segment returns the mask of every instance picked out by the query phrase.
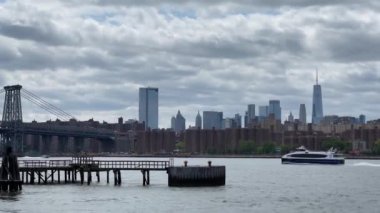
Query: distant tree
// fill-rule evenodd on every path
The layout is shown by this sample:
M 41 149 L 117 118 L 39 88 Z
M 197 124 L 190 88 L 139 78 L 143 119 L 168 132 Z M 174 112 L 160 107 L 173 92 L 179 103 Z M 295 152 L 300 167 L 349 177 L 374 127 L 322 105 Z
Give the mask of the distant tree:
M 380 155 L 380 140 L 377 140 L 374 144 L 374 145 L 372 149 L 373 154 Z
M 180 151 L 184 151 L 185 149 L 185 142 L 183 141 L 181 141 L 175 144 L 176 149 L 178 149 Z
M 254 153 L 255 149 L 255 146 L 254 141 L 247 141 L 241 140 L 243 141 L 239 141 L 239 146 L 237 150 L 237 153 L 240 154 L 250 154 Z
M 209 148 L 207 151 L 207 153 L 212 155 L 213 154 L 221 154 L 219 153 L 218 152 L 215 148 Z
M 287 145 L 281 145 L 281 153 L 284 154 L 289 153 L 291 151 L 291 147 Z
M 350 151 L 351 149 L 351 144 L 345 141 L 343 141 L 337 138 L 331 138 L 322 142 L 322 149 L 326 150 L 332 147 L 336 148 L 338 150 L 346 153 Z
M 263 146 L 263 150 L 264 154 L 272 154 L 276 152 L 276 147 L 274 143 L 268 142 L 270 143 L 265 143 Z

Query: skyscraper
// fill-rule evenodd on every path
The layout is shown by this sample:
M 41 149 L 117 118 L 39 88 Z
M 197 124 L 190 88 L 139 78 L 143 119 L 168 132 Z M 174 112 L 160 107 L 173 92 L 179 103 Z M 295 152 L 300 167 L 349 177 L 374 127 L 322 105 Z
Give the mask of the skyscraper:
M 175 120 L 175 132 L 179 133 L 180 132 L 184 131 L 186 127 L 186 121 L 184 117 L 182 115 L 179 110 L 178 110 Z
M 236 126 L 237 128 L 241 128 L 242 126 L 242 118 L 240 114 L 235 114 L 234 121 L 235 119 Z
M 202 118 L 199 112 L 199 111 L 198 109 L 198 113 L 195 120 L 195 127 L 198 128 L 202 128 Z
M 175 116 L 172 116 L 171 121 L 171 129 L 175 130 L 176 119 Z
M 316 85 L 314 85 L 313 90 L 313 96 L 312 115 L 312 123 L 315 124 L 319 124 L 320 122 L 323 118 L 323 113 L 322 96 L 321 85 L 318 84 L 318 70 L 316 73 Z
M 245 111 L 244 120 L 244 127 L 247 128 L 248 126 L 248 122 L 249 124 L 248 119 L 249 121 L 248 117 L 248 113 L 249 112 Z
M 248 123 L 249 123 L 253 120 L 254 120 L 256 115 L 255 114 L 255 104 L 249 104 L 248 107 L 248 111 L 247 109 L 248 115 Z
M 299 115 L 299 119 L 300 123 L 305 124 L 307 123 L 306 114 L 306 108 L 305 104 L 300 104 Z
M 145 128 L 157 129 L 158 127 L 158 88 L 153 88 L 147 87 L 149 88 L 140 88 L 139 91 L 139 121 L 141 122 L 145 122 Z
M 280 101 L 278 100 L 271 100 L 269 101 L 268 114 L 274 114 L 276 120 L 279 120 L 281 123 L 281 110 Z
M 203 114 L 203 129 L 210 129 L 214 128 L 217 129 L 222 129 L 223 116 L 223 112 L 209 111 L 204 111 Z
M 263 117 L 264 118 L 268 116 L 268 106 L 259 106 L 259 117 Z
M 365 124 L 366 122 L 366 116 L 362 114 L 359 116 L 359 123 L 361 124 Z
M 292 113 L 291 111 L 288 117 L 288 122 L 294 122 L 294 115 L 293 117 Z

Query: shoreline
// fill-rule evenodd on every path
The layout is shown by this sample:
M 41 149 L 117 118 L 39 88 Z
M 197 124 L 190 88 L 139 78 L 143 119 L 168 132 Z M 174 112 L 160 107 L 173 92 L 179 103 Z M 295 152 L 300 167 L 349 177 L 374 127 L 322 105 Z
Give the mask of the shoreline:
M 100 154 L 94 155 L 90 154 L 87 156 L 96 157 L 111 157 L 109 158 L 116 157 L 121 157 L 142 158 L 230 158 L 234 158 L 238 159 L 239 158 L 243 159 L 247 158 L 258 159 L 278 159 L 282 157 L 282 155 L 142 155 L 120 154 Z M 354 160 L 380 160 L 380 156 L 354 156 L 348 155 L 350 156 L 345 156 L 344 155 L 345 159 Z M 48 157 L 74 157 L 71 155 L 51 155 Z

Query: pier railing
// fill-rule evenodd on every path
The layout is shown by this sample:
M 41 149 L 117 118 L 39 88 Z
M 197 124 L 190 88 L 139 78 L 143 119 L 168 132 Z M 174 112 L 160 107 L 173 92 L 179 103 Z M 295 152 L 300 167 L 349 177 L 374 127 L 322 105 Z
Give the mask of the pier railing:
M 51 167 L 69 167 L 72 162 L 71 160 L 20 160 L 18 161 L 20 169 L 21 168 L 34 168 Z
M 88 165 L 92 165 L 96 168 L 104 170 L 118 169 L 121 170 L 164 170 L 168 168 L 174 164 L 172 160 L 167 161 L 139 160 L 122 160 L 116 161 L 98 160 L 84 161 L 62 160 L 18 160 L 19 168 L 29 169 L 36 168 L 66 168 L 64 167 L 70 168 L 75 165 L 75 166 Z
M 129 169 L 131 170 L 148 169 L 163 170 L 169 167 L 171 162 L 167 161 L 94 161 L 94 163 L 98 165 L 100 170 L 101 169 Z

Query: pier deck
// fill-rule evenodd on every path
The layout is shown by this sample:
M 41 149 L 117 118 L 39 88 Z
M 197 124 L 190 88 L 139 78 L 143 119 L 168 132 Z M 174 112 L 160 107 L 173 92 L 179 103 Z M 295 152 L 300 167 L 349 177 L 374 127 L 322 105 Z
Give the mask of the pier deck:
M 89 185 L 92 181 L 92 175 L 95 174 L 98 183 L 100 180 L 100 173 L 105 171 L 106 175 L 107 183 L 111 182 L 109 173 L 112 172 L 114 177 L 114 185 L 121 185 L 121 170 L 134 170 L 141 171 L 143 178 L 143 185 L 150 185 L 150 171 L 167 171 L 168 168 L 173 165 L 173 162 L 169 160 L 166 161 L 162 160 L 159 161 L 155 160 L 113 160 L 109 161 L 105 160 L 95 160 L 91 157 L 74 157 L 70 160 L 19 160 L 19 170 L 21 174 L 21 181 L 25 184 L 37 184 L 60 183 L 82 183 L 87 182 Z M 87 173 L 87 178 L 85 178 L 85 173 Z
M 24 184 L 59 184 L 78 183 L 83 184 L 86 182 L 89 186 L 93 180 L 93 174 L 95 175 L 97 182 L 100 182 L 100 174 L 106 174 L 106 182 L 110 183 L 110 172 L 113 172 L 114 186 L 121 185 L 122 180 L 121 177 L 121 170 L 130 170 L 141 171 L 142 175 L 142 185 L 150 185 L 150 171 L 165 171 L 168 175 L 168 186 L 216 186 L 225 185 L 225 166 L 211 166 L 211 161 L 208 162 L 208 166 L 187 166 L 187 160 L 183 166 L 174 166 L 174 161 L 171 159 L 166 161 L 162 160 L 95 160 L 91 157 L 74 157 L 70 160 L 18 160 L 20 176 L 20 181 L 19 185 Z M 4 182 L 0 185 L 10 185 Z

